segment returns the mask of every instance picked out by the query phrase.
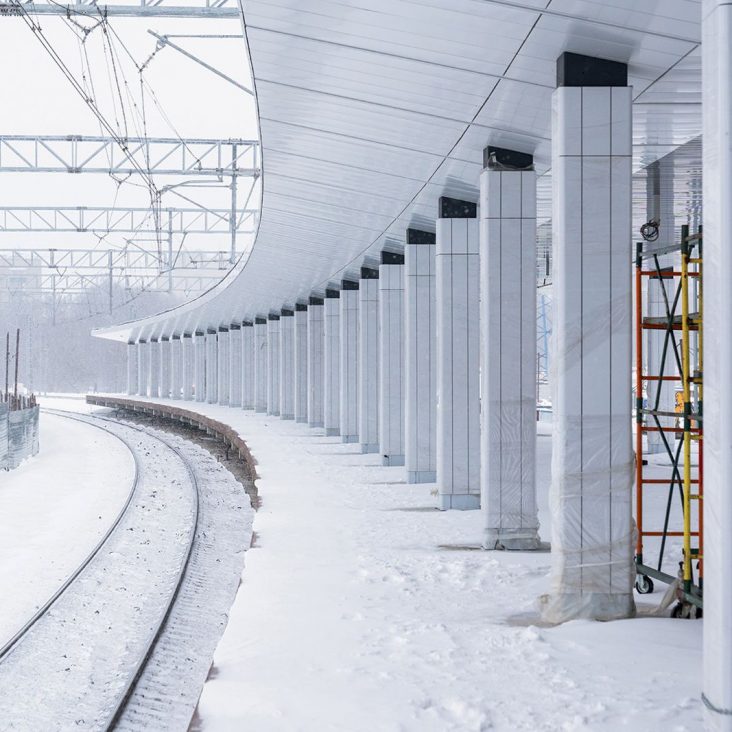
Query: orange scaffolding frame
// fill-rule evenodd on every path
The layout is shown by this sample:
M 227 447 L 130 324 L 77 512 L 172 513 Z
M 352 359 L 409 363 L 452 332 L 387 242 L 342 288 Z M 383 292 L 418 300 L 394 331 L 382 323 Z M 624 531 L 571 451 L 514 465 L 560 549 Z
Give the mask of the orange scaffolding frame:
M 637 574 L 636 589 L 642 594 L 653 591 L 653 579 L 670 584 L 680 579 L 677 595 L 679 614 L 685 605 L 701 608 L 703 603 L 703 255 L 702 229 L 690 236 L 688 226 L 683 226 L 680 243 L 662 248 L 644 248 L 642 241 L 636 245 L 635 271 L 636 401 L 636 499 L 635 503 L 637 534 L 635 556 Z M 643 436 L 653 432 L 659 433 L 671 468 L 671 475 L 665 478 L 646 476 L 647 461 L 643 459 Z M 644 493 L 664 484 L 668 489 L 663 526 L 646 529 L 644 522 Z M 644 371 L 643 333 L 650 330 L 664 331 L 659 373 L 651 374 Z M 644 316 L 643 277 L 658 279 L 666 313 L 659 317 Z M 664 570 L 664 557 L 669 537 L 681 537 L 683 541 L 683 557 L 679 571 L 672 573 Z M 659 409 L 662 391 L 673 386 L 681 387 L 681 411 L 670 412 Z M 653 566 L 644 555 L 645 537 L 661 537 L 661 545 Z M 680 271 L 659 266 L 659 255 L 680 251 Z M 681 504 L 682 526 L 671 526 L 671 507 L 676 494 Z M 657 384 L 654 404 L 644 402 L 645 386 L 652 381 Z M 698 443 L 698 463 L 695 471 L 692 465 L 692 445 Z M 678 375 L 666 375 L 667 362 L 673 358 Z M 697 333 L 696 349 L 691 348 L 691 333 Z M 692 514 L 692 502 L 698 503 L 695 520 Z M 644 268 L 649 259 L 654 266 Z

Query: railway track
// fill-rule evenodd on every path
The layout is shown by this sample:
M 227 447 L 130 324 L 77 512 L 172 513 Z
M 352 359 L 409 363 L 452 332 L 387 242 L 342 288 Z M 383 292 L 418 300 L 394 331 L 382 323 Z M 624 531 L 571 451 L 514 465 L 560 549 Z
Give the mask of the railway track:
M 135 458 L 135 478 L 124 505 L 100 541 L 33 617 L 0 650 L 0 729 L 36 730 L 95 729 L 186 729 L 201 687 L 183 703 L 180 684 L 175 690 L 164 686 L 166 659 L 181 668 L 181 661 L 172 650 L 176 646 L 185 653 L 185 640 L 176 624 L 168 622 L 174 612 L 180 622 L 194 609 L 204 614 L 202 597 L 190 580 L 201 580 L 189 571 L 192 556 L 200 566 L 200 488 L 196 470 L 177 444 L 148 430 L 106 418 L 47 410 L 56 415 L 91 424 L 123 440 Z M 184 622 L 183 635 L 197 632 Z M 210 654 L 204 661 L 203 681 L 210 662 Z M 187 714 L 184 724 L 175 723 Z

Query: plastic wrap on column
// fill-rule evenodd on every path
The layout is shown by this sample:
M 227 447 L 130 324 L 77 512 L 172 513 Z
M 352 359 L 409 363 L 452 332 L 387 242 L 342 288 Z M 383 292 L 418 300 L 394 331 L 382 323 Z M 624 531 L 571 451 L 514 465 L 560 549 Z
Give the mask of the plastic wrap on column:
M 194 367 L 195 401 L 204 403 L 206 391 L 206 352 L 205 333 L 201 331 L 196 331 L 193 343 L 194 349 Z
M 206 332 L 205 341 L 206 347 L 205 354 L 206 394 L 206 402 L 210 404 L 215 404 L 218 400 L 218 390 L 217 386 L 218 372 L 218 334 L 216 330 L 210 329 Z
M 184 333 L 180 340 L 181 356 L 181 398 L 188 401 L 192 398 L 194 373 L 194 359 L 192 334 L 188 333 Z
M 379 355 L 380 359 L 379 378 L 379 449 L 383 465 L 404 465 L 404 424 L 405 394 L 404 371 L 404 259 L 403 255 L 384 251 L 382 255 L 382 263 L 379 268 Z
M 340 401 L 340 433 L 342 441 L 346 443 L 358 443 L 358 307 L 359 295 L 357 282 L 343 280 L 340 298 Z
M 552 519 L 552 576 L 550 594 L 544 598 L 544 617 L 554 623 L 581 617 L 603 620 L 631 616 L 634 611 L 632 588 L 634 577 L 631 504 L 634 462 L 631 441 L 631 131 L 631 88 L 620 86 L 561 86 L 553 96 L 553 237 L 554 311 L 551 377 L 553 402 L 552 477 L 550 504 Z
M 703 702 L 705 707 L 705 729 L 709 732 L 730 732 L 732 728 L 732 540 L 732 491 L 729 486 L 732 472 L 732 359 L 730 324 L 732 320 L 732 205 L 732 6 L 724 0 L 704 0 L 702 7 L 703 192 L 704 258 L 704 331 L 714 336 L 704 338 L 704 532 Z
M 406 348 L 405 375 L 406 386 L 405 461 L 408 483 L 434 482 L 436 478 L 436 401 L 437 395 L 436 338 L 435 233 L 414 229 L 408 229 L 405 253 L 405 304 L 406 308 L 405 331 Z
M 294 310 L 284 308 L 281 312 L 280 325 L 280 357 L 279 361 L 280 401 L 280 419 L 294 419 L 294 382 L 293 378 L 294 364 Z
M 148 346 L 149 361 L 148 364 L 148 381 L 147 396 L 155 398 L 159 396 L 160 384 L 160 345 L 157 339 L 151 339 Z
M 379 453 L 379 419 L 378 415 L 379 397 L 379 295 L 378 269 L 362 268 L 359 289 L 359 440 L 362 453 Z
M 243 321 L 241 329 L 241 338 L 242 360 L 241 377 L 242 409 L 255 409 L 255 348 L 254 325 L 252 321 Z
M 444 217 L 437 220 L 436 271 L 438 416 L 437 421 L 437 478 L 440 508 L 464 510 L 480 508 L 480 393 L 479 378 L 480 360 L 479 337 L 479 236 L 474 203 L 464 202 L 471 216 Z M 453 211 L 447 206 L 449 214 L 461 214 L 463 209 Z
M 137 395 L 142 396 L 147 396 L 147 391 L 148 372 L 149 366 L 148 362 L 149 358 L 149 344 L 143 340 L 137 342 Z
M 228 328 L 219 328 L 217 340 L 217 401 L 219 405 L 227 406 L 229 402 L 229 333 Z
M 229 328 L 229 367 L 228 371 L 229 381 L 229 405 L 233 407 L 241 407 L 242 403 L 241 396 L 242 379 L 241 376 L 242 354 L 241 337 L 241 327 L 237 324 L 232 324 Z
M 267 412 L 267 320 L 264 318 L 255 318 L 254 331 L 254 407 L 256 412 Z
M 171 358 L 170 340 L 166 337 L 162 337 L 158 343 L 159 355 L 159 362 L 160 374 L 158 396 L 161 398 L 168 398 L 170 394 Z
M 275 314 L 270 314 L 267 320 L 267 330 L 266 369 L 267 371 L 266 380 L 267 414 L 274 416 L 279 416 L 280 410 L 280 366 L 279 359 L 280 343 L 279 339 L 280 323 L 280 317 Z
M 296 304 L 294 318 L 294 417 L 297 422 L 307 423 L 307 362 L 308 358 L 307 337 L 307 306 L 303 304 Z
M 138 388 L 138 345 L 131 341 L 127 345 L 127 395 L 133 395 L 137 394 Z
M 340 434 L 340 342 L 340 315 L 339 294 L 338 290 L 327 290 L 324 305 L 324 418 L 325 435 L 330 436 L 336 436 Z
M 535 485 L 536 400 L 536 177 L 531 157 L 526 155 L 528 170 L 485 169 L 481 174 L 480 291 L 481 313 L 481 502 L 486 520 L 484 546 L 488 549 L 501 548 L 519 550 L 539 549 L 538 522 Z
M 310 297 L 307 317 L 308 331 L 307 335 L 308 359 L 307 375 L 308 383 L 307 407 L 308 413 L 307 422 L 310 427 L 318 428 L 324 426 L 324 299 L 317 297 Z
M 170 342 L 170 397 L 173 399 L 181 399 L 182 355 L 181 340 L 179 335 L 172 335 Z

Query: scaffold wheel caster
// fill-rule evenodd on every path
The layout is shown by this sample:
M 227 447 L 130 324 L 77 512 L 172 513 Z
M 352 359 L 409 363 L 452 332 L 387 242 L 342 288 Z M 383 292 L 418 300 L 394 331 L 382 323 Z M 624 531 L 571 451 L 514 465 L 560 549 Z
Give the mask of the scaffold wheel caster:
M 648 594 L 653 593 L 654 589 L 654 584 L 652 580 L 646 575 L 641 574 L 638 575 L 635 583 L 635 587 L 636 591 L 640 594 Z

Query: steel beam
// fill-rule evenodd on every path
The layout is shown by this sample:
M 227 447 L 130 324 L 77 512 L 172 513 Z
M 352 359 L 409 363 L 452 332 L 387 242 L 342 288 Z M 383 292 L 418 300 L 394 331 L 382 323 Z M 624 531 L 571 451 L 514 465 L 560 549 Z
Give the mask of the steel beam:
M 236 3 L 225 0 L 218 3 L 205 0 L 189 7 L 172 3 L 167 4 L 163 1 L 156 3 L 142 2 L 138 4 L 117 4 L 99 5 L 88 3 L 59 4 L 48 2 L 31 2 L 23 3 L 23 10 L 18 7 L 18 3 L 8 2 L 0 3 L 0 16 L 12 17 L 21 15 L 24 10 L 29 15 L 78 15 L 96 18 L 102 17 L 143 17 L 147 18 L 164 17 L 224 19 L 240 19 L 240 12 Z

